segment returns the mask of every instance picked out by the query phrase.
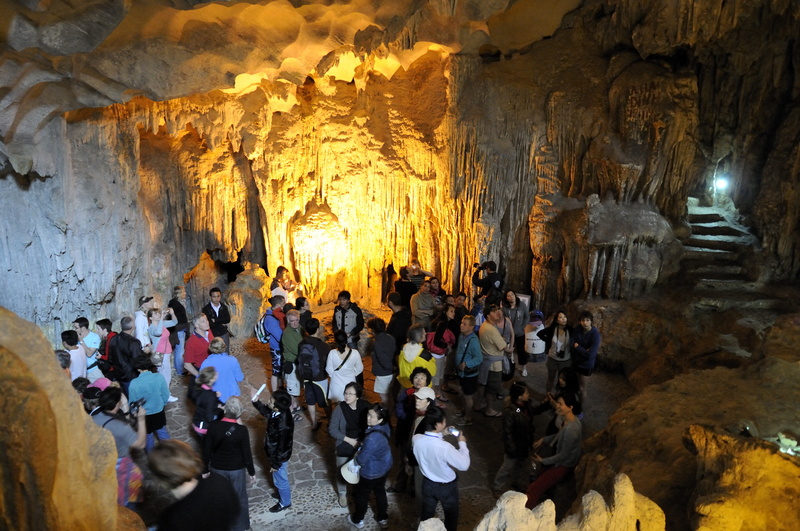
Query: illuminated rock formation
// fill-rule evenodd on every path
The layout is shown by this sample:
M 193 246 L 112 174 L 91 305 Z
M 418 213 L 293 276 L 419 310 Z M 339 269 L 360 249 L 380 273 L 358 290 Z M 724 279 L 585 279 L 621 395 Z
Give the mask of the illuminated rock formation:
M 0 469 L 3 475 L 2 489 L 3 509 L 0 513 L 0 528 L 22 531 L 53 529 L 96 530 L 145 530 L 144 524 L 130 511 L 121 507 L 116 511 L 116 451 L 111 434 L 94 424 L 85 413 L 80 398 L 70 385 L 69 379 L 53 361 L 53 349 L 37 327 L 19 318 L 5 308 L 0 308 L 0 380 L 4 384 L 0 399 L 4 417 L 4 427 L 0 432 Z
M 526 495 L 510 491 L 504 494 L 498 501 L 494 509 L 488 513 L 476 528 L 477 531 L 493 531 L 523 529 L 530 531 L 575 531 L 589 529 L 593 531 L 608 531 L 628 529 L 636 529 L 642 531 L 663 531 L 666 525 L 664 514 L 655 503 L 635 491 L 630 479 L 624 474 L 619 474 L 615 479 L 609 505 L 597 491 L 589 491 L 580 502 L 580 510 L 575 514 L 566 518 L 560 522 L 556 522 L 555 506 L 552 501 L 546 500 L 532 510 L 525 508 Z

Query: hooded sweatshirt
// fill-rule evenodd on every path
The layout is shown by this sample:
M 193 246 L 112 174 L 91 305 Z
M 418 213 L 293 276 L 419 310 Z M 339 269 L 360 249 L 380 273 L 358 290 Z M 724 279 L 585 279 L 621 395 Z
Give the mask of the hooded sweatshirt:
M 404 389 L 412 386 L 410 379 L 411 372 L 417 367 L 424 367 L 429 371 L 432 377 L 436 375 L 436 366 L 433 357 L 421 344 L 408 342 L 404 345 L 399 356 L 399 370 L 398 381 Z

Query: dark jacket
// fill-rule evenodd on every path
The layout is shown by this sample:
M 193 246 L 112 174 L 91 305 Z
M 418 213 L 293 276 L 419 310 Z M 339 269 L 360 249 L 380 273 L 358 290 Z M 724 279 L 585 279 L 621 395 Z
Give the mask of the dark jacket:
M 196 405 L 192 423 L 195 426 L 202 429 L 208 429 L 213 420 L 222 416 L 222 412 L 221 405 L 215 391 L 210 388 L 205 388 L 201 385 L 197 385 L 192 377 L 190 381 L 189 393 L 189 397 Z
M 364 322 L 363 313 L 356 303 L 350 302 L 349 307 L 344 309 L 337 305 L 334 310 L 332 326 L 334 332 L 341 330 L 346 332 L 349 338 L 358 338 L 359 334 L 364 327 Z
M 472 280 L 473 286 L 481 288 L 481 296 L 487 296 L 486 305 L 498 302 L 502 297 L 503 278 L 501 274 L 497 272 L 492 272 L 488 273 L 482 279 L 480 275 L 482 270 L 478 269 L 473 273 Z
M 229 332 L 226 324 L 230 323 L 231 319 L 228 308 L 224 303 L 220 303 L 219 315 L 217 315 L 210 302 L 203 307 L 202 311 L 208 318 L 210 325 L 210 329 L 214 337 L 219 337 Z
M 176 326 L 167 328 L 170 333 L 169 341 L 173 348 L 178 344 L 178 339 L 177 332 L 182 331 L 188 332 L 189 329 L 188 318 L 186 310 L 182 303 L 178 299 L 174 298 L 168 302 L 168 306 L 172 309 L 174 316 L 178 323 Z
M 393 362 L 395 354 L 396 344 L 394 338 L 389 334 L 384 332 L 376 335 L 373 347 L 372 360 L 372 371 L 374 376 L 387 376 L 392 374 L 393 368 Z
M 271 467 L 276 469 L 289 460 L 292 454 L 294 422 L 291 412 L 287 411 L 274 411 L 261 402 L 257 401 L 252 403 L 262 415 L 267 418 L 267 428 L 265 436 L 264 448 L 270 463 Z
M 395 291 L 399 293 L 401 297 L 401 305 L 408 307 L 410 304 L 411 297 L 418 291 L 418 287 L 412 282 L 408 280 L 403 280 L 401 279 L 394 282 Z
M 557 327 L 558 325 L 555 316 L 552 323 L 548 326 L 537 333 L 537 336 L 545 342 L 545 353 L 549 354 L 552 342 Z M 570 344 L 573 340 L 573 330 L 568 324 L 565 328 L 568 334 L 569 341 L 567 341 L 566 349 L 564 350 L 570 351 Z
M 533 414 L 529 402 L 522 405 L 511 404 L 505 410 L 503 414 L 503 432 L 504 452 L 510 457 L 520 459 L 528 457 L 532 446 L 534 442 L 534 433 Z
M 139 356 L 143 355 L 141 343 L 138 339 L 125 332 L 123 332 L 114 336 L 109 343 L 109 355 L 110 361 L 114 369 L 114 374 L 119 381 L 125 382 L 129 382 L 138 376 L 139 372 L 132 367 L 132 361 Z
M 571 350 L 574 366 L 588 370 L 594 369 L 598 352 L 601 342 L 601 337 L 597 328 L 593 326 L 588 332 L 585 332 L 582 326 L 577 326 L 571 335 L 573 345 Z M 573 344 L 577 343 L 577 347 Z
M 395 355 L 397 355 L 405 344 L 407 340 L 407 334 L 408 330 L 411 326 L 412 320 L 412 315 L 408 307 L 404 306 L 398 311 L 392 314 L 386 328 L 387 333 L 394 337 L 396 345 Z

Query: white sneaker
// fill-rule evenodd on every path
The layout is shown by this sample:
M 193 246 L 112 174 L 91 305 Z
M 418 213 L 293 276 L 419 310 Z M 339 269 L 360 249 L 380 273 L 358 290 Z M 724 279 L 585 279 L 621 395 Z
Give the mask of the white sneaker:
M 527 377 L 528 373 L 526 368 L 524 368 L 521 374 L 522 374 L 522 377 Z
M 179 400 L 177 397 L 170 395 L 170 396 L 167 401 L 169 403 L 177 402 Z
M 349 514 L 347 517 L 347 522 L 351 525 L 358 529 L 362 529 L 366 526 L 363 520 L 358 522 L 353 521 L 351 516 Z

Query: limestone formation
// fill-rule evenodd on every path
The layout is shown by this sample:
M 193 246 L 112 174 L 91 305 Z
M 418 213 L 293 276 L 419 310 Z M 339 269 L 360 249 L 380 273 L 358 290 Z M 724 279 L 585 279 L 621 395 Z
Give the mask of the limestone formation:
M 560 522 L 556 522 L 555 506 L 552 501 L 546 500 L 532 510 L 525 508 L 527 499 L 525 495 L 511 491 L 504 494 L 498 501 L 494 509 L 488 513 L 476 528 L 477 531 L 497 531 L 523 529 L 531 531 L 576 531 L 589 529 L 593 531 L 611 531 L 633 529 L 644 531 L 664 531 L 666 524 L 663 511 L 653 502 L 635 491 L 630 479 L 624 474 L 619 474 L 614 480 L 613 493 L 609 505 L 597 491 L 591 491 L 584 495 L 580 503 L 581 507 L 577 514 L 573 514 Z
M 756 438 L 749 438 L 720 433 L 693 424 L 686 432 L 687 445 L 698 456 L 697 483 L 693 499 L 696 516 L 693 528 L 699 531 L 710 531 L 778 529 L 790 530 L 800 528 L 800 515 L 797 509 L 796 501 L 800 495 L 800 458 L 779 451 L 778 445 Z
M 797 9 L 784 3 L 757 2 L 741 10 L 697 0 L 667 7 L 661 3 L 547 2 L 308 2 L 86 2 L 5 2 L 2 7 L 10 15 L 0 62 L 0 116 L 4 258 L 7 277 L 2 293 L 13 309 L 51 331 L 81 312 L 95 318 L 129 312 L 141 292 L 163 291 L 192 269 L 206 250 L 221 263 L 259 264 L 268 275 L 285 263 L 316 300 L 328 301 L 342 286 L 372 304 L 383 297 L 386 273 L 416 255 L 452 289 L 467 288 L 471 262 L 495 258 L 516 290 L 533 290 L 537 305 L 550 306 L 580 297 L 635 298 L 668 281 L 679 267 L 680 246 L 670 228 L 680 229 L 689 193 L 705 194 L 714 174 L 730 174 L 735 205 L 752 220 L 764 242 L 768 279 L 797 276 L 793 152 L 798 128 L 794 113 L 786 36 L 796 34 Z M 718 21 L 711 33 L 702 30 L 703 17 Z M 740 118 L 734 101 L 749 101 Z M 190 293 L 197 300 L 208 286 Z M 27 220 L 18 230 L 10 220 Z
M 104 529 L 145 529 L 140 519 L 123 507 L 118 510 L 125 513 L 119 521 L 116 509 L 116 451 L 111 434 L 94 424 L 84 411 L 80 398 L 71 387 L 69 379 L 54 361 L 53 350 L 37 326 L 16 316 L 5 308 L 0 308 L 0 383 L 3 389 L 0 400 L 5 420 L 0 435 L 0 470 L 3 476 L 2 489 L 3 509 L 0 513 L 0 528 L 21 531 L 51 529 L 91 530 Z
M 733 369 L 718 367 L 712 370 L 694 370 L 677 376 L 665 383 L 646 387 L 633 399 L 625 403 L 610 419 L 607 431 L 586 442 L 578 474 L 585 489 L 595 488 L 605 494 L 612 476 L 618 472 L 626 473 L 636 486 L 637 491 L 655 502 L 665 513 L 671 529 L 696 528 L 689 525 L 686 508 L 694 505 L 692 494 L 697 484 L 699 496 L 707 496 L 698 502 L 697 512 L 709 518 L 707 529 L 715 529 L 714 518 L 735 514 L 754 523 L 771 521 L 768 514 L 756 517 L 754 513 L 769 513 L 764 503 L 751 502 L 744 492 L 761 492 L 759 484 L 764 483 L 763 497 L 775 496 L 769 507 L 794 507 L 794 514 L 787 521 L 796 523 L 780 529 L 797 528 L 797 515 L 793 491 L 783 493 L 777 485 L 787 488 L 791 477 L 797 478 L 796 458 L 777 453 L 777 446 L 755 441 L 739 447 L 727 436 L 700 433 L 697 429 L 690 430 L 694 448 L 691 452 L 683 443 L 687 430 L 694 425 L 710 426 L 715 433 L 723 433 L 727 426 L 738 423 L 742 418 L 752 420 L 761 438 L 768 439 L 796 424 L 796 406 L 800 391 L 800 365 L 769 356 L 747 367 Z M 763 466 L 775 467 L 774 478 L 765 479 L 770 473 L 760 464 L 762 459 L 767 461 Z M 736 504 L 748 505 L 746 510 L 735 510 Z M 771 528 L 757 525 L 746 529 Z M 698 457 L 701 472 L 698 476 Z

